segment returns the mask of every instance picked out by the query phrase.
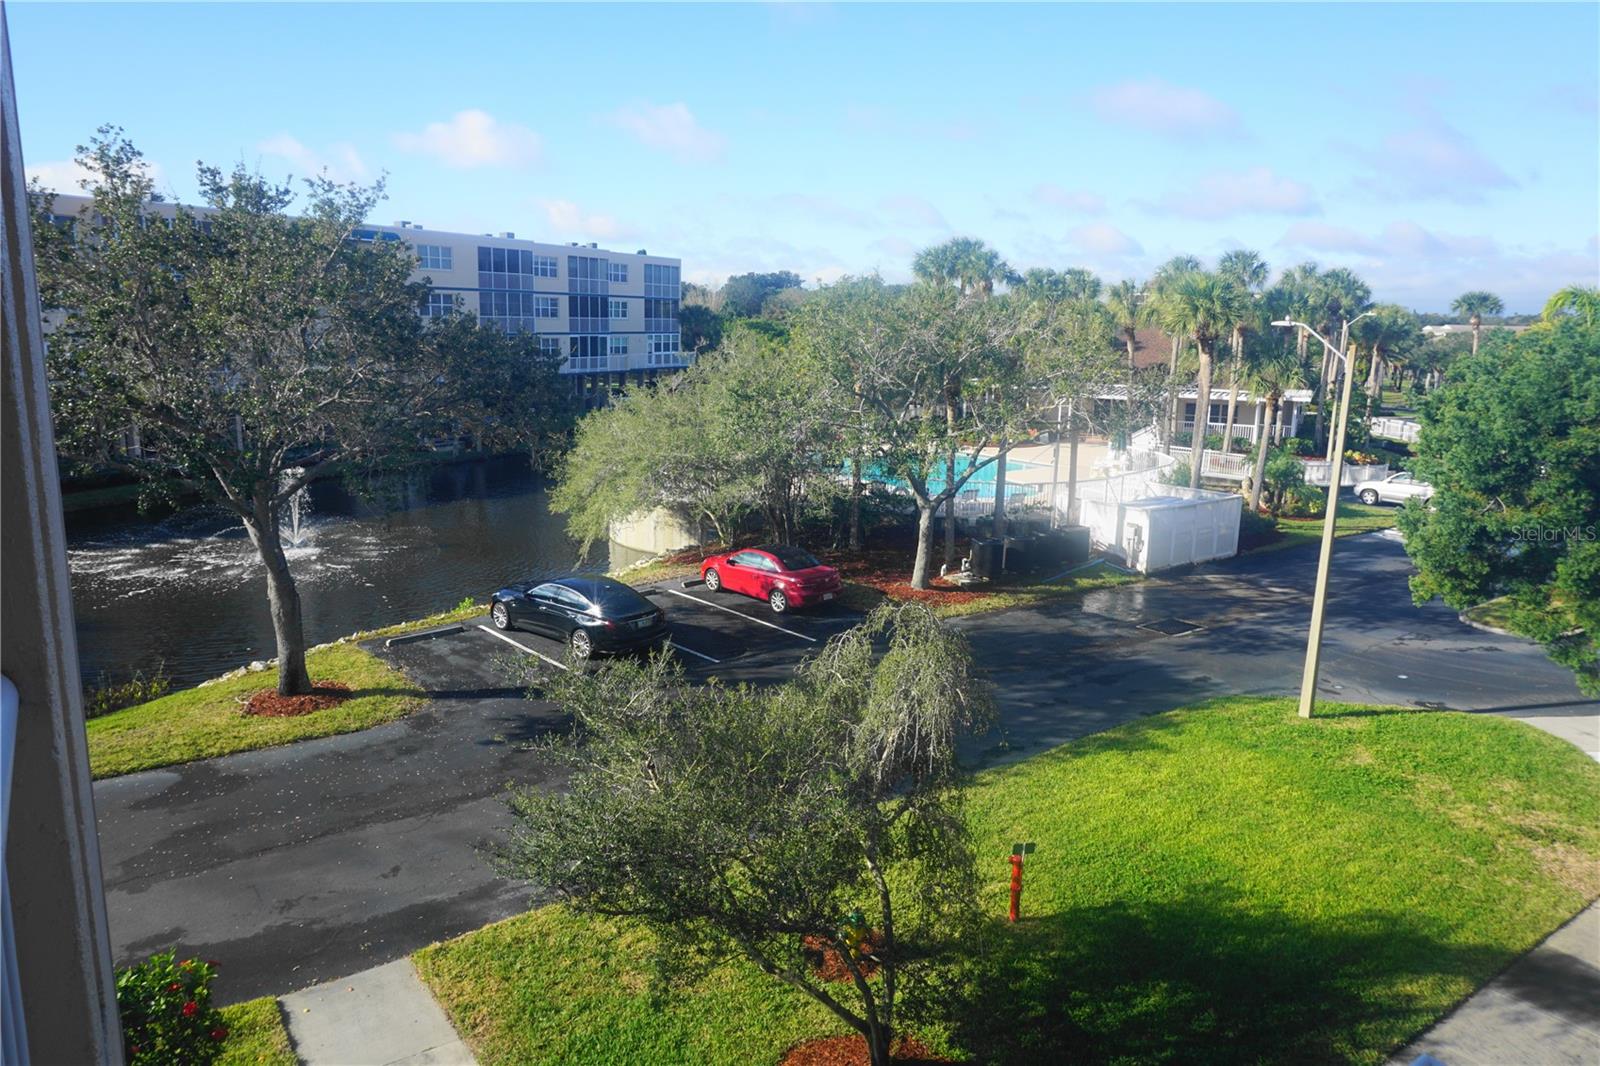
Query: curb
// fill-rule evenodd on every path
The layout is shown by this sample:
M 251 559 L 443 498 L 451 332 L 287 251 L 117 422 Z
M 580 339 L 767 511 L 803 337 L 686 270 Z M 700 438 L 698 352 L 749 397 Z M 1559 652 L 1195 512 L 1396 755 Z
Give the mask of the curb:
M 384 641 L 384 647 L 387 648 L 437 637 L 465 632 L 465 626 L 461 624 L 454 624 L 443 627 L 412 633 L 399 635 L 388 638 Z
M 1465 611 L 1458 613 L 1458 620 L 1469 627 L 1492 634 L 1507 637 L 1518 637 L 1520 634 L 1471 619 Z

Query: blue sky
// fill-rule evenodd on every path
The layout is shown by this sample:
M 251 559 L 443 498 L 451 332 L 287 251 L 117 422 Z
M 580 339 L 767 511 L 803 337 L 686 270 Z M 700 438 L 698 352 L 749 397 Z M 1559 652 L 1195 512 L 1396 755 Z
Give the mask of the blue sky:
M 375 220 L 412 219 L 443 230 L 492 231 L 682 256 L 686 278 L 704 281 L 747 270 L 792 269 L 810 281 L 875 270 L 902 279 L 914 250 L 959 233 L 986 238 L 1016 266 L 1087 266 L 1108 279 L 1142 276 L 1169 255 L 1254 247 L 1277 269 L 1308 259 L 1358 269 L 1380 298 L 1438 311 L 1465 288 L 1492 289 L 1515 311 L 1536 310 L 1552 289 L 1600 275 L 1600 5 L 987 5 L 85 5 L 11 2 L 7 6 L 29 172 L 74 192 L 73 151 L 102 122 L 120 123 L 155 166 L 161 188 L 182 200 L 194 197 L 194 161 L 242 162 L 277 177 L 320 169 L 353 181 L 387 174 L 389 198 Z

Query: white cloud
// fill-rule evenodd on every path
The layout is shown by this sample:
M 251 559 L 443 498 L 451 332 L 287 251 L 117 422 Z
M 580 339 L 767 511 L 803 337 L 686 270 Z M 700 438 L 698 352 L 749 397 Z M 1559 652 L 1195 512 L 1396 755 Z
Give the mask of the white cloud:
M 669 153 L 683 162 L 713 162 L 721 159 L 726 147 L 726 138 L 701 126 L 686 104 L 677 102 L 669 104 L 636 103 L 622 107 L 608 118 L 611 123 L 627 131 L 645 146 Z
M 885 197 L 878 203 L 891 224 L 919 226 L 938 229 L 948 229 L 948 223 L 940 211 L 928 200 L 914 195 L 902 194 Z
M 1376 150 L 1355 150 L 1355 154 L 1365 158 L 1372 171 L 1360 184 L 1386 198 L 1437 199 L 1464 204 L 1481 204 L 1487 191 L 1516 188 L 1519 184 L 1497 164 L 1478 150 L 1468 137 L 1436 117 L 1416 127 L 1385 136 Z
M 1083 225 L 1067 231 L 1067 240 L 1074 249 L 1094 255 L 1117 256 L 1140 255 L 1143 250 L 1138 241 L 1111 224 L 1102 222 Z
M 287 161 L 306 175 L 324 173 L 335 181 L 364 181 L 369 173 L 367 166 L 355 147 L 347 142 L 334 143 L 324 152 L 316 152 L 285 131 L 261 142 L 256 147 L 261 153 Z
M 432 156 L 448 166 L 465 169 L 483 166 L 524 166 L 538 162 L 542 154 L 542 141 L 537 133 L 522 125 L 501 122 L 482 110 L 470 109 L 456 113 L 448 122 L 432 122 L 419 132 L 402 132 L 394 135 L 394 142 L 401 150 Z
M 1498 249 L 1494 241 L 1486 237 L 1464 236 L 1435 233 L 1412 221 L 1402 220 L 1387 224 L 1380 232 L 1369 236 L 1351 228 L 1315 222 L 1302 222 L 1291 226 L 1277 243 L 1283 246 L 1322 252 L 1362 256 L 1371 259 L 1448 257 L 1463 258 L 1480 258 L 1496 254 Z
M 1091 104 L 1098 115 L 1107 121 L 1134 126 L 1164 136 L 1181 140 L 1196 140 L 1211 137 L 1235 137 L 1241 133 L 1239 116 L 1233 108 L 1202 90 L 1171 85 L 1160 78 L 1131 80 L 1095 89 L 1091 95 Z
M 540 200 L 541 205 L 553 230 L 563 236 L 582 236 L 605 240 L 631 238 L 638 233 L 633 228 L 619 222 L 614 216 L 603 214 L 587 214 L 574 202 L 567 200 Z
M 1217 172 L 1203 176 L 1186 188 L 1170 191 L 1157 202 L 1146 206 L 1156 212 L 1200 220 L 1217 220 L 1250 214 L 1305 215 L 1318 213 L 1320 209 L 1308 185 L 1277 174 L 1267 167 L 1258 166 L 1237 172 Z
M 1031 194 L 1033 200 L 1042 205 L 1087 215 L 1099 215 L 1105 213 L 1106 203 L 1102 196 L 1085 190 L 1070 190 L 1051 183 L 1042 183 L 1035 186 Z

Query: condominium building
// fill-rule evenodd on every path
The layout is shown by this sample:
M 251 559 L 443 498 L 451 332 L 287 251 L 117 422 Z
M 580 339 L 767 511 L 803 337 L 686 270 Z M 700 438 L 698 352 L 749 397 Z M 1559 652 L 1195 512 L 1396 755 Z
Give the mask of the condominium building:
M 391 226 L 365 225 L 352 235 L 361 241 L 402 241 L 410 246 L 418 259 L 413 279 L 430 286 L 422 312 L 426 317 L 467 312 L 504 329 L 534 332 L 542 349 L 562 358 L 561 373 L 572 377 L 574 389 L 587 405 L 596 404 L 629 380 L 641 382 L 684 368 L 693 358 L 682 349 L 678 319 L 681 264 L 676 258 L 604 250 L 593 244 L 553 244 L 519 239 L 511 232 L 475 235 L 433 230 L 405 219 Z M 85 196 L 58 195 L 53 212 L 64 220 L 78 218 L 90 201 Z M 172 205 L 155 202 L 152 212 L 171 215 Z

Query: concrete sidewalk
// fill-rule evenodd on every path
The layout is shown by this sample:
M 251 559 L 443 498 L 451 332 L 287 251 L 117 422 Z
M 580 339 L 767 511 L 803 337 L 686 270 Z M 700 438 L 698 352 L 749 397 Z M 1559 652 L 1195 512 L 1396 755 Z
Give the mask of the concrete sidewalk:
M 306 1066 L 475 1066 L 475 1059 L 417 975 L 408 956 L 379 967 L 280 997 L 297 1055 Z
M 1525 1066 L 1593 1066 L 1600 1061 L 1600 905 L 1595 903 L 1463 1002 L 1389 1062 L 1391 1066 L 1406 1066 L 1425 1054 L 1448 1066 L 1500 1066 L 1513 1063 Z

